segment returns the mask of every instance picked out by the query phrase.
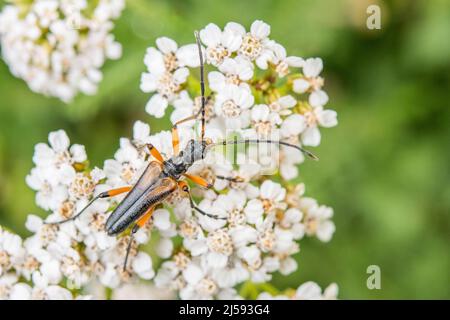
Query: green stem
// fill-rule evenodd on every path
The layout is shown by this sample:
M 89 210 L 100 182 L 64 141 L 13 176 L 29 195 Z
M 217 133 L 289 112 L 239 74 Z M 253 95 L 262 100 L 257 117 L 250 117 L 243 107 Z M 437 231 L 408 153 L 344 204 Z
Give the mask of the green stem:
M 241 287 L 239 294 L 242 297 L 246 299 L 255 300 L 258 296 L 259 294 L 263 292 L 267 292 L 272 295 L 274 296 L 279 294 L 281 292 L 275 287 L 269 283 L 259 283 L 257 284 L 250 281 L 246 281 Z
M 112 299 L 112 295 L 113 291 L 111 288 L 107 287 L 105 287 L 105 300 L 110 300 Z
M 262 283 L 257 285 L 260 290 L 260 292 L 264 291 L 272 295 L 273 296 L 278 295 L 280 292 L 276 287 L 269 283 Z

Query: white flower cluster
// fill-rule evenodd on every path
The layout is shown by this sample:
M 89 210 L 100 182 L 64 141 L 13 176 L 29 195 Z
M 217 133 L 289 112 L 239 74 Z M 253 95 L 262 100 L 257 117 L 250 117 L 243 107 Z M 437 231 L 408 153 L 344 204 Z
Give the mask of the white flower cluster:
M 67 280 L 75 289 L 87 285 L 95 275 L 104 287 L 115 288 L 135 274 L 143 279 L 151 279 L 154 275 L 151 257 L 146 253 L 137 251 L 138 244 L 148 243 L 150 226 L 142 230 L 136 235 L 131 252 L 131 264 L 127 270 L 122 269 L 129 236 L 125 235 L 119 238 L 109 237 L 104 230 L 104 224 L 111 208 L 120 199 L 108 200 L 98 200 L 79 218 L 59 225 L 45 223 L 65 220 L 73 216 L 87 204 L 92 196 L 109 188 L 117 182 L 114 176 L 108 175 L 108 167 L 112 160 L 105 163 L 107 178 L 104 171 L 97 168 L 87 170 L 87 158 L 84 147 L 80 145 L 70 145 L 69 138 L 63 130 L 49 133 L 49 144 L 41 143 L 36 145 L 33 160 L 35 166 L 26 179 L 27 184 L 36 191 L 36 202 L 38 206 L 52 213 L 44 220 L 35 215 L 29 215 L 26 224 L 27 229 L 34 234 L 22 243 L 21 239 L 8 233 L 2 234 L 5 240 L 0 239 L 4 250 L 0 247 L 0 265 L 4 274 L 14 280 L 19 276 L 43 290 L 51 289 Z M 169 222 L 167 216 L 156 212 L 153 220 L 156 228 L 164 229 Z M 26 296 L 23 288 L 33 288 L 26 284 L 20 284 L 23 297 L 35 297 L 35 294 Z M 122 173 L 125 180 L 129 173 L 126 167 Z M 119 151 L 116 157 L 120 162 L 121 156 Z M 11 293 L 10 298 L 20 297 Z M 143 162 L 134 164 L 141 166 Z M 48 298 L 55 297 L 49 294 Z
M 334 283 L 330 284 L 323 292 L 319 285 L 314 282 L 310 281 L 299 286 L 295 291 L 284 294 L 276 295 L 274 296 L 266 292 L 261 293 L 258 297 L 259 300 L 269 300 L 273 299 L 280 300 L 289 300 L 287 299 L 296 300 L 336 300 L 338 293 L 338 286 Z
M 299 241 L 306 235 L 311 236 L 316 235 L 321 241 L 329 241 L 335 229 L 333 222 L 331 221 L 332 209 L 325 206 L 319 206 L 314 199 L 303 197 L 304 184 L 300 184 L 295 188 L 289 190 L 270 180 L 265 180 L 261 183 L 239 183 L 223 188 L 228 191 L 216 195 L 213 191 L 205 195 L 199 206 L 203 211 L 226 219 L 221 220 L 198 214 L 193 215 L 186 203 L 174 204 L 174 211 L 178 221 L 177 231 L 182 240 L 182 246 L 174 250 L 171 244 L 167 246 L 167 251 L 160 256 L 165 257 L 171 255 L 170 259 L 163 263 L 155 278 L 155 284 L 163 288 L 168 287 L 180 291 L 180 297 L 184 299 L 237 298 L 238 294 L 234 288 L 239 284 L 246 281 L 261 283 L 270 281 L 273 273 L 277 271 L 286 276 L 297 269 L 297 261 L 291 256 L 299 252 Z M 208 177 L 215 177 L 210 171 Z
M 200 31 L 200 37 L 204 46 L 203 51 L 206 64 L 214 68 L 207 75 L 210 94 L 208 98 L 207 117 L 210 127 L 220 127 L 240 133 L 243 137 L 277 137 L 307 146 L 318 146 L 322 137 L 318 127 L 331 127 L 337 124 L 336 112 L 323 108 L 328 101 L 328 95 L 323 91 L 324 79 L 320 76 L 323 66 L 322 60 L 318 58 L 305 59 L 295 56 L 288 56 L 284 47 L 270 38 L 270 26 L 262 21 L 255 21 L 248 32 L 239 23 L 229 22 L 222 31 L 216 24 L 210 24 Z M 146 107 L 148 114 L 162 118 L 169 104 L 175 108 L 171 116 L 172 123 L 198 112 L 200 100 L 191 98 L 186 90 L 190 72 L 187 68 L 199 66 L 198 50 L 194 43 L 180 47 L 171 39 L 163 37 L 156 40 L 157 48 L 149 48 L 144 61 L 148 69 L 141 77 L 141 89 L 145 92 L 154 92 Z M 283 155 L 282 173 L 287 180 L 296 176 L 295 165 L 302 161 L 301 154 L 291 150 Z
M 177 290 L 183 299 L 230 298 L 240 297 L 234 288 L 246 280 L 258 283 L 270 281 L 273 271 L 289 274 L 297 269 L 297 263 L 291 256 L 299 251 L 298 241 L 305 236 L 316 236 L 323 241 L 329 241 L 335 228 L 330 219 L 333 213 L 331 208 L 318 205 L 315 199 L 304 197 L 304 184 L 287 188 L 266 178 L 261 184 L 237 172 L 253 172 L 253 178 L 258 176 L 257 170 L 248 165 L 234 173 L 243 180 L 232 182 L 218 180 L 216 172 L 223 174 L 232 173 L 231 164 L 216 166 L 213 159 L 222 155 L 213 153 L 191 169 L 193 173 L 209 176 L 221 192 L 195 190 L 204 198 L 198 205 L 202 210 L 227 219 L 215 219 L 191 211 L 188 199 L 176 193 L 160 208 L 156 210 L 151 221 L 137 233 L 131 254 L 131 265 L 126 271 L 122 270 L 126 247 L 130 236 L 109 237 L 104 230 L 104 224 L 109 214 L 121 198 L 99 199 L 79 218 L 60 225 L 48 224 L 33 214 L 28 217 L 26 227 L 34 234 L 22 242 L 21 238 L 4 231 L 0 238 L 0 292 L 3 298 L 72 298 L 61 286 L 64 279 L 77 288 L 87 285 L 94 278 L 104 287 L 117 288 L 129 282 L 134 274 L 143 279 L 151 279 L 155 276 L 151 257 L 146 253 L 138 250 L 138 245 L 148 242 L 151 229 L 159 232 L 160 238 L 156 248 L 157 255 L 165 260 L 156 274 L 155 283 L 157 287 Z M 139 121 L 134 126 L 133 140 L 122 138 L 114 159 L 106 160 L 103 169 L 88 169 L 84 147 L 76 144 L 71 146 L 66 133 L 61 130 L 49 134 L 49 144 L 41 143 L 36 145 L 33 159 L 35 166 L 26 180 L 29 186 L 37 191 L 36 202 L 41 208 L 52 212 L 44 221 L 55 222 L 72 217 L 83 208 L 94 195 L 106 190 L 135 183 L 147 164 L 141 146 L 150 142 L 170 157 L 173 151 L 170 146 L 171 132 L 165 131 L 151 135 L 149 126 Z M 182 239 L 182 246 L 175 247 L 176 239 Z M 175 223 L 170 218 L 170 208 L 176 217 Z M 182 145 L 191 137 L 183 135 Z M 17 282 L 22 276 L 28 283 Z
M 25 226 L 34 234 L 24 241 L 19 250 L 0 248 L 1 283 L 10 276 L 22 277 L 30 288 L 64 285 L 64 281 L 85 289 L 93 282 L 118 291 L 134 285 L 140 279 L 153 279 L 157 289 L 170 289 L 183 299 L 242 298 L 235 288 L 244 283 L 268 283 L 276 271 L 286 276 L 297 269 L 297 262 L 292 256 L 300 251 L 299 241 L 308 235 L 327 243 L 334 233 L 333 210 L 304 195 L 305 184 L 294 184 L 286 180 L 297 176 L 297 164 L 303 160 L 302 153 L 282 148 L 280 158 L 280 170 L 272 181 L 261 162 L 264 158 L 260 151 L 240 150 L 233 159 L 214 148 L 188 170 L 188 174 L 202 177 L 213 185 L 213 189 L 190 188 L 200 211 L 192 210 L 187 193 L 176 191 L 157 207 L 148 223 L 137 232 L 131 247 L 129 263 L 126 270 L 122 270 L 127 245 L 130 239 L 129 231 L 115 238 L 106 235 L 104 223 L 123 196 L 97 200 L 78 218 L 59 225 L 45 223 L 73 218 L 96 195 L 103 191 L 135 184 L 151 158 L 143 147 L 150 143 L 167 159 L 174 155 L 171 131 L 152 133 L 148 124 L 137 120 L 134 126 L 132 139 L 122 138 L 113 159 L 105 160 L 103 168 L 89 168 L 84 146 L 70 144 L 69 139 L 63 130 L 50 133 L 48 143 L 37 144 L 33 160 L 35 165 L 27 179 L 28 185 L 36 191 L 36 204 L 51 213 L 43 220 L 31 214 Z M 336 124 L 336 112 L 323 109 L 322 79 L 312 71 L 320 59 L 306 60 L 296 57 L 287 57 L 282 46 L 269 39 L 269 25 L 256 20 L 248 33 L 237 23 L 228 23 L 223 32 L 212 23 L 200 32 L 206 61 L 220 70 L 208 73 L 211 94 L 207 99 L 207 119 L 206 136 L 217 141 L 236 133 L 245 137 L 272 138 L 272 131 L 279 131 L 282 139 L 290 143 L 312 145 L 310 137 L 320 135 L 317 125 L 331 126 Z M 141 89 L 154 93 L 146 109 L 155 116 L 163 116 L 170 103 L 174 108 L 170 118 L 173 122 L 195 114 L 200 110 L 200 98 L 190 98 L 190 92 L 199 92 L 195 77 L 190 77 L 188 67 L 200 66 L 196 45 L 179 47 L 169 38 L 158 38 L 156 48 L 149 48 L 145 60 L 149 70 L 142 77 Z M 152 257 L 137 247 L 148 242 L 151 233 L 158 233 L 155 254 L 160 261 L 158 270 L 153 270 Z M 197 136 L 197 129 L 191 120 L 178 127 L 181 148 Z M 297 298 L 322 296 L 321 289 L 298 289 Z M 290 75 L 289 68 L 302 68 L 304 72 Z M 327 290 L 323 298 L 337 295 L 337 290 Z M 302 80 L 311 83 L 310 87 L 299 90 Z M 12 285 L 5 284 L 3 291 L 10 293 Z M 308 101 L 301 100 L 305 92 L 309 94 Z
M 257 283 L 270 282 L 273 273 L 277 271 L 286 276 L 297 269 L 297 262 L 291 256 L 299 251 L 298 241 L 302 239 L 306 233 L 321 235 L 320 239 L 329 240 L 334 230 L 334 225 L 325 214 L 314 215 L 312 211 L 302 211 L 301 206 L 304 199 L 300 199 L 300 207 L 287 203 L 289 197 L 299 197 L 298 194 L 289 194 L 279 184 L 266 179 L 260 187 L 252 186 L 246 191 L 231 188 L 228 193 L 219 195 L 211 200 L 206 198 L 199 204 L 202 210 L 228 219 L 218 220 L 201 215 L 193 216 L 190 211 L 184 211 L 176 216 L 182 221 L 177 230 L 183 240 L 183 244 L 168 261 L 164 262 L 155 279 L 156 286 L 167 286 L 180 291 L 180 297 L 184 299 L 207 299 L 212 297 L 227 298 L 236 296 L 234 289 L 238 284 L 248 280 Z M 316 210 L 332 210 L 324 207 Z M 181 212 L 175 207 L 175 212 Z
M 114 36 L 110 33 L 113 28 L 112 20 L 119 17 L 125 5 L 125 0 L 98 0 L 95 8 L 86 0 L 37 0 L 26 2 L 16 0 L 5 6 L 0 15 L 0 38 L 3 58 L 14 75 L 24 80 L 33 91 L 46 95 L 56 97 L 65 102 L 70 102 L 78 92 L 90 95 L 95 94 L 98 85 L 102 79 L 101 69 L 106 59 L 118 59 L 122 54 L 121 45 L 114 40 Z
M 26 249 L 20 237 L 0 228 L 0 300 L 8 299 L 15 300 L 42 299 L 51 299 L 55 300 L 72 299 L 74 298 L 70 291 L 60 286 L 49 283 L 43 274 L 53 277 L 59 274 L 59 270 L 55 269 L 55 265 L 48 264 L 41 268 L 43 273 L 36 273 L 32 275 L 26 272 L 25 269 L 35 268 L 39 262 L 27 255 Z M 32 279 L 34 285 L 32 286 L 28 283 L 20 280 L 21 275 Z M 23 273 L 18 271 L 24 269 Z

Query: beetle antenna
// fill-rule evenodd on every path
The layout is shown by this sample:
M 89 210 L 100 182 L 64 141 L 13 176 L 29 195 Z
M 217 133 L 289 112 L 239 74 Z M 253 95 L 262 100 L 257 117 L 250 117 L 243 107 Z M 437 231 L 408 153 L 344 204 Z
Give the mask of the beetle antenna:
M 58 225 L 63 224 L 67 222 L 76 220 L 79 216 L 80 216 L 97 200 L 105 197 L 104 194 L 106 193 L 101 193 L 92 199 L 85 207 L 73 216 L 68 218 L 64 220 L 53 222 L 44 222 L 44 224 L 53 225 Z
M 204 65 L 202 49 L 200 41 L 198 30 L 193 33 L 195 34 L 196 42 L 198 47 L 200 63 L 200 77 L 201 99 L 201 141 L 204 141 L 205 131 L 205 121 L 206 123 L 205 116 L 205 94 L 204 73 Z
M 262 143 L 270 144 L 274 144 L 281 145 L 293 148 L 298 150 L 313 160 L 317 161 L 320 159 L 319 158 L 309 151 L 298 146 L 293 144 L 288 143 L 283 141 L 276 140 L 272 140 L 250 139 L 240 140 L 234 139 L 236 140 L 226 141 L 211 144 L 207 147 L 212 147 L 220 145 L 226 146 L 224 145 L 251 144 L 249 143 L 257 144 L 264 144 Z

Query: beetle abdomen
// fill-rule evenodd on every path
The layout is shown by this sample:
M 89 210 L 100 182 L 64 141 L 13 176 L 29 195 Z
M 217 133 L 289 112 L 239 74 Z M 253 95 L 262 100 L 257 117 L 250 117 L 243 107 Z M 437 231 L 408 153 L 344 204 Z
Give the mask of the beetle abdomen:
M 163 178 L 139 196 L 127 207 L 119 205 L 114 211 L 108 219 L 105 226 L 108 235 L 115 235 L 122 232 L 135 221 L 139 219 L 143 215 L 152 207 L 162 202 L 176 189 L 177 185 L 176 181 L 171 178 Z

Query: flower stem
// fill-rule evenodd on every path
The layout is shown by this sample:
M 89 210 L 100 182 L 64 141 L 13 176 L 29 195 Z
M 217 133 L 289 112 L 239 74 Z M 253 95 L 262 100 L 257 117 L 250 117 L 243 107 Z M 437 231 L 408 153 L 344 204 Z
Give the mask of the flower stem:
M 278 295 L 280 291 L 270 283 L 259 283 L 257 284 L 250 281 L 246 281 L 242 286 L 239 292 L 239 295 L 244 298 L 253 300 L 257 299 L 258 295 L 262 292 L 266 292 L 272 295 L 272 296 L 277 295 Z

